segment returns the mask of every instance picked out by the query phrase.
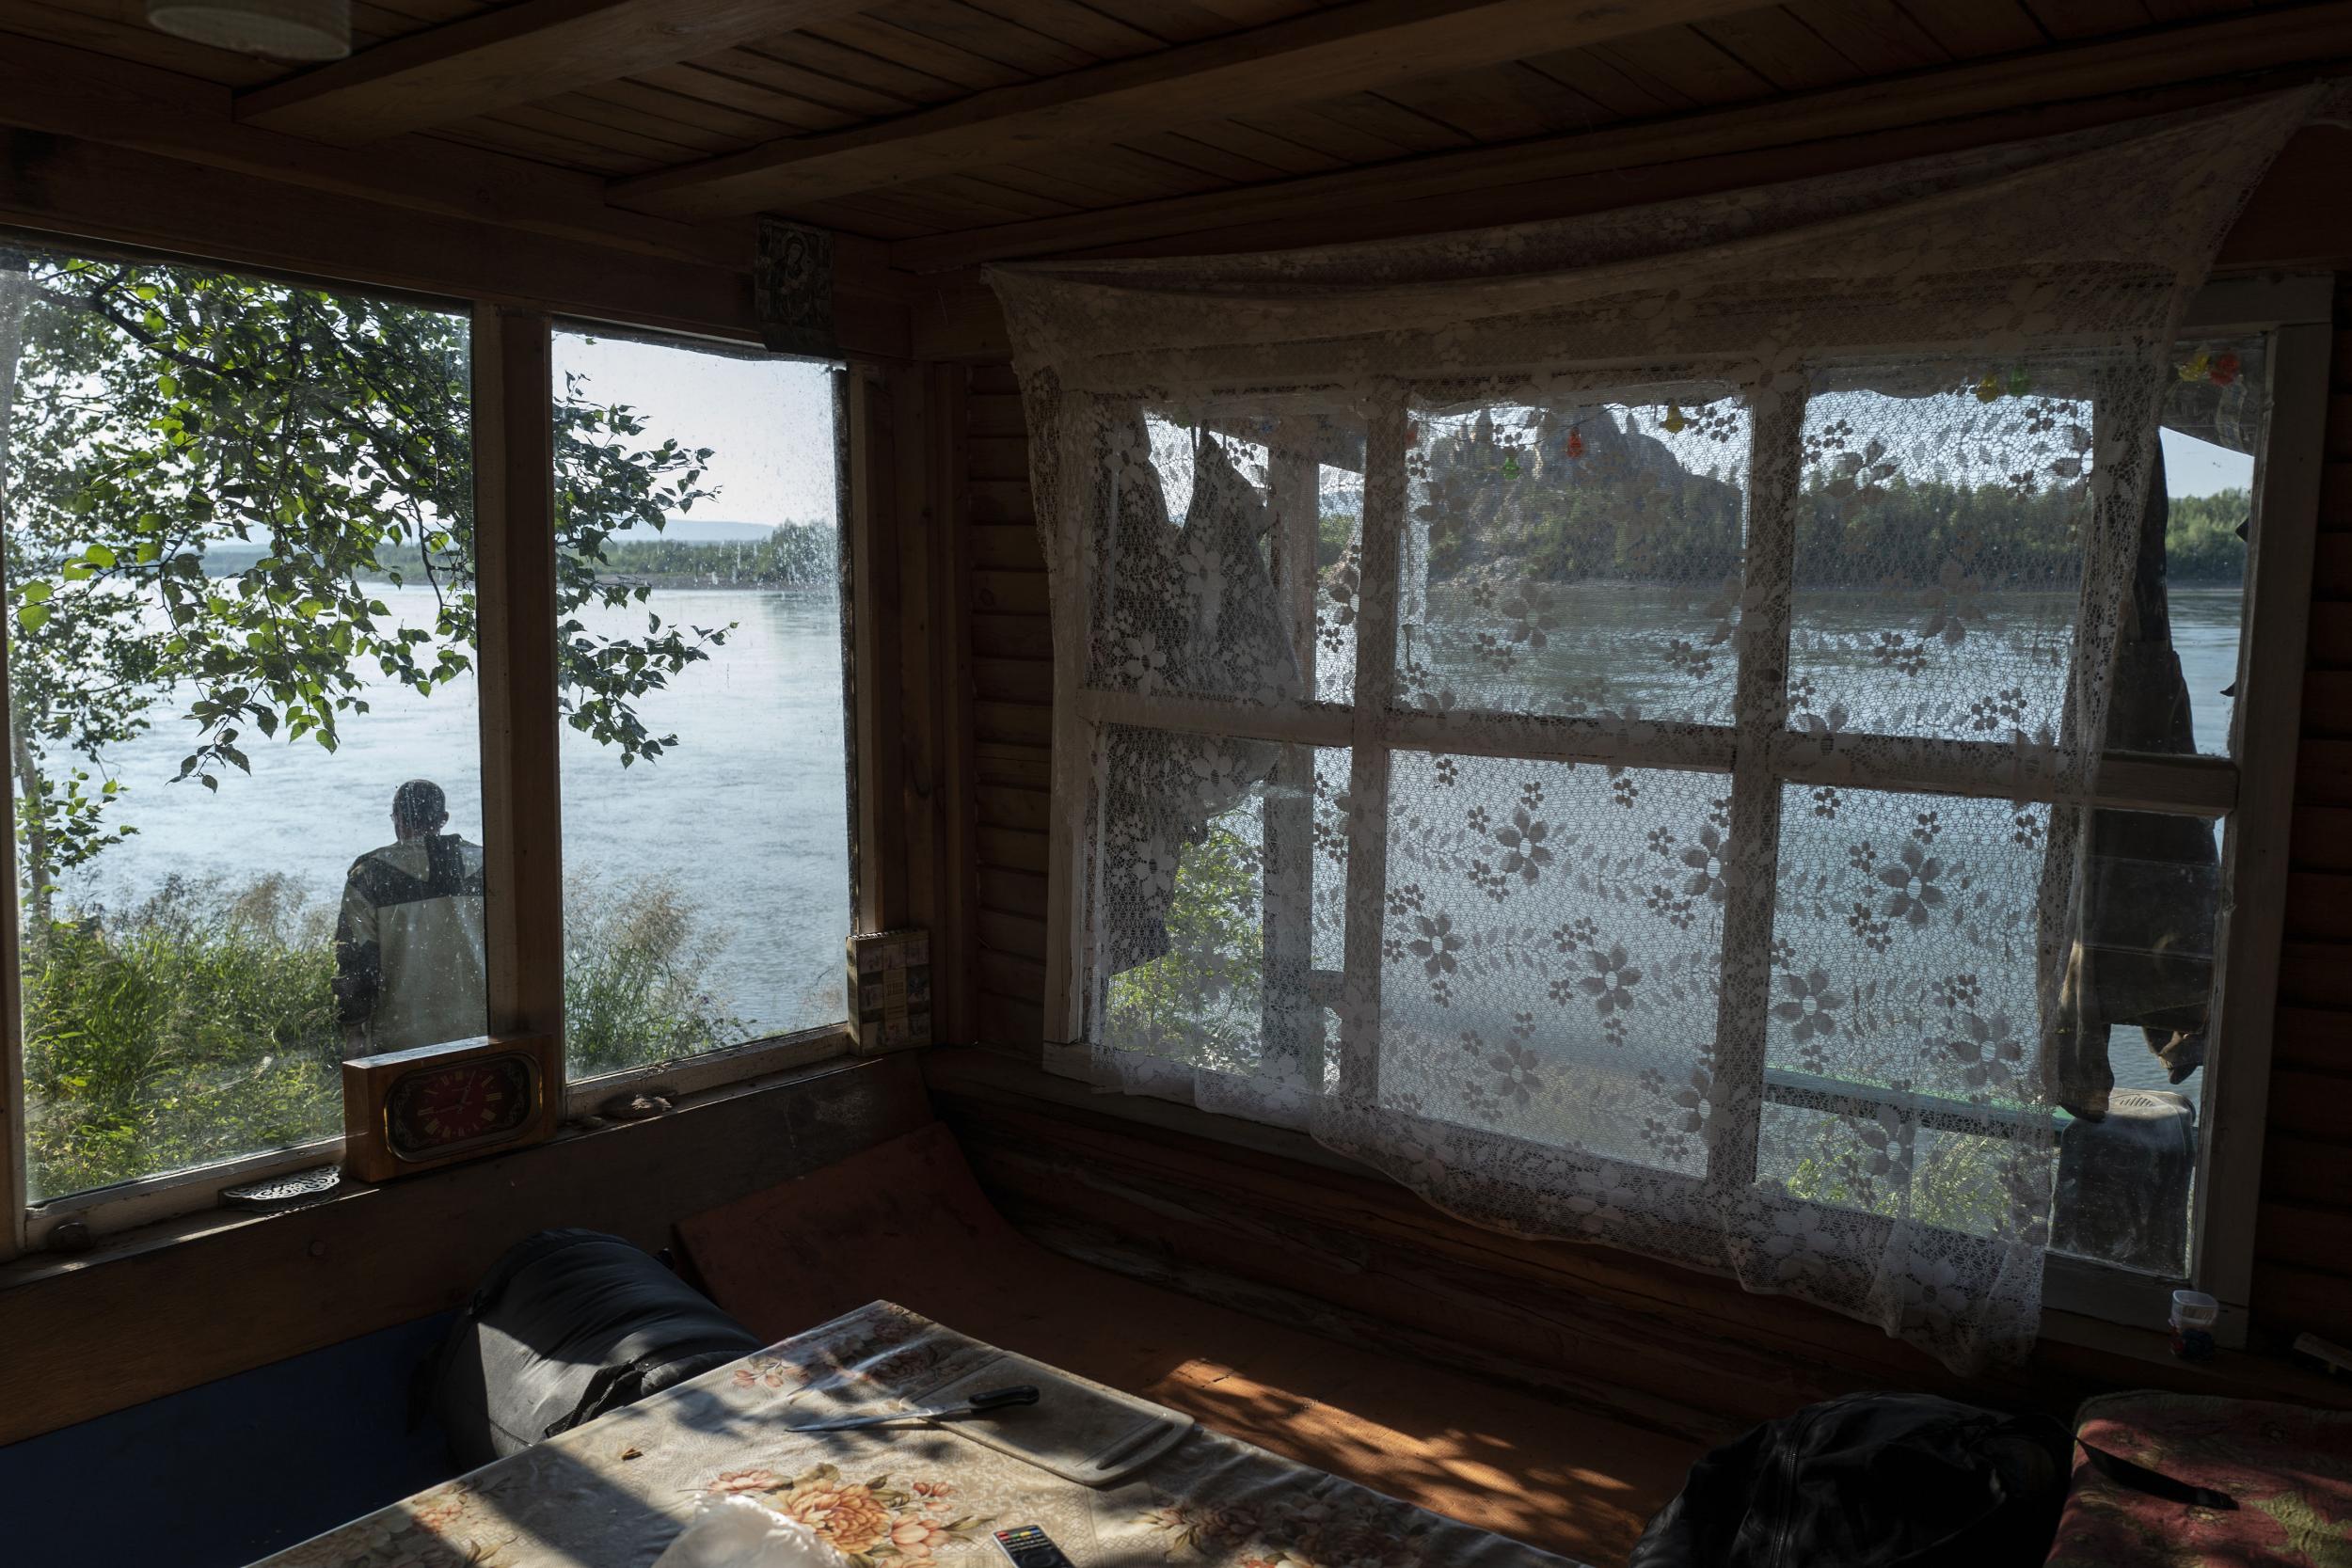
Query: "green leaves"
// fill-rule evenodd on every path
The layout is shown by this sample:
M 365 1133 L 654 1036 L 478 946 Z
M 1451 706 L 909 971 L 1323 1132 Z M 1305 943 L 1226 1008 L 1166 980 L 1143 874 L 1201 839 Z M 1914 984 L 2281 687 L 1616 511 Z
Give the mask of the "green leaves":
M 180 728 L 186 747 L 179 775 L 212 788 L 256 767 L 238 733 L 337 748 L 341 724 L 366 721 L 365 684 L 379 678 L 428 696 L 473 673 L 477 617 L 467 322 L 461 316 L 194 268 L 72 259 L 35 261 L 44 291 L 17 379 L 7 542 L 15 630 L 9 671 L 27 744 L 41 755 L 103 757 L 151 726 Z M 659 525 L 709 497 L 710 449 L 650 438 L 645 412 L 604 400 L 575 375 L 553 401 L 561 611 L 646 596 L 608 578 L 613 535 L 640 524 Z M 644 636 L 592 637 L 572 626 L 559 650 L 564 719 L 630 764 L 660 756 L 676 737 L 648 731 L 636 707 L 724 641 L 727 628 L 684 628 L 649 616 Z M 92 788 L 90 811 L 75 816 L 64 792 L 29 800 L 19 836 L 43 845 L 44 877 L 119 838 L 92 815 L 119 798 Z M 424 625 L 402 626 L 381 586 L 386 580 L 431 589 Z

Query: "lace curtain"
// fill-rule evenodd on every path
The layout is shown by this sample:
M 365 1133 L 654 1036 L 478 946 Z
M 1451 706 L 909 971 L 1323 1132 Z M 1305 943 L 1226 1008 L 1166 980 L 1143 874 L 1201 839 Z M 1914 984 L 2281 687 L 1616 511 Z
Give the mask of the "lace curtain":
M 1030 412 L 1032 471 L 1053 587 L 1057 671 L 1048 1063 L 1100 1085 L 1303 1129 L 1477 1224 L 1630 1247 L 1872 1320 L 1959 1368 L 2022 1354 L 2036 1334 L 2086 825 L 2177 323 L 2242 198 L 2313 99 L 2296 92 L 2214 111 L 1605 216 L 1425 239 L 1270 255 L 994 268 Z

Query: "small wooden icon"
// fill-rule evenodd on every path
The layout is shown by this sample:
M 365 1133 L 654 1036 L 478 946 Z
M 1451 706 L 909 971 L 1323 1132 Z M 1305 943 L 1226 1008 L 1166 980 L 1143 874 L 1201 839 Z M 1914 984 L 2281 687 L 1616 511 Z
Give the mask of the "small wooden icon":
M 346 1060 L 342 1066 L 345 1116 L 344 1170 L 357 1180 L 376 1182 L 545 1140 L 562 1120 L 561 1043 L 552 1036 L 485 1037 Z

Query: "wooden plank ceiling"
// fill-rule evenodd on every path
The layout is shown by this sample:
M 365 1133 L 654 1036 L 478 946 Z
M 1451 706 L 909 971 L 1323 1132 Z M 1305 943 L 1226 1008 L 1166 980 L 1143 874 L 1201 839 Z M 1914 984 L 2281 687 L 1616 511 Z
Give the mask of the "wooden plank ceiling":
M 244 125 L 353 150 L 415 133 L 602 179 L 606 203 L 628 213 L 703 224 L 772 211 L 887 244 L 898 264 L 935 269 L 988 258 L 1131 245 L 1323 194 L 1377 202 L 1388 181 L 1461 166 L 1465 154 L 1525 159 L 1530 179 L 1671 157 L 1691 126 L 1781 125 L 1778 144 L 2249 71 L 2299 70 L 2352 55 L 2352 4 L 2185 0 L 355 0 L 355 55 L 304 72 L 172 39 L 145 24 L 138 0 L 0 0 L 0 51 L 13 33 L 221 85 Z

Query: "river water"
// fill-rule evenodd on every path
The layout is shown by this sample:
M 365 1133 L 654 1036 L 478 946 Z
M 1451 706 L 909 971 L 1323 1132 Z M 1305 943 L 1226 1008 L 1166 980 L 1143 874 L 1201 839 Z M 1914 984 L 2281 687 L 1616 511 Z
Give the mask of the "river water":
M 660 758 L 623 769 L 615 754 L 567 728 L 562 733 L 562 806 L 566 871 L 613 898 L 650 879 L 667 881 L 698 910 L 708 942 L 707 989 L 756 1036 L 820 1023 L 842 1016 L 839 980 L 849 900 L 838 606 L 830 595 L 667 587 L 654 592 L 650 607 L 667 621 L 734 627 L 725 645 L 640 705 L 649 727 L 680 742 Z M 167 719 L 116 759 L 129 796 L 120 815 L 141 830 L 68 884 L 70 902 L 120 904 L 150 894 L 169 877 L 241 883 L 278 871 L 330 909 L 352 858 L 389 840 L 389 800 L 403 779 L 431 777 L 449 793 L 455 830 L 480 840 L 478 717 L 470 685 L 421 698 L 377 677 L 370 686 L 371 713 L 350 717 L 333 754 L 310 741 L 249 746 L 253 775 L 228 777 L 217 794 L 170 780 L 185 749 L 185 721 Z M 2228 702 L 2218 694 L 2235 679 L 2240 595 L 2236 589 L 2173 592 L 2174 638 L 2192 699 L 2200 752 L 2227 753 Z M 2114 1058 L 2122 1083 L 2159 1087 L 2163 1071 L 2133 1037 L 2119 1035 Z M 582 614 L 591 632 L 616 636 L 642 629 L 644 610 L 597 609 Z M 385 594 L 404 619 L 422 620 L 430 600 L 413 587 Z
M 679 738 L 664 755 L 623 768 L 616 753 L 567 727 L 561 732 L 562 817 L 566 877 L 586 879 L 593 896 L 624 897 L 649 879 L 668 882 L 695 908 L 708 942 L 707 990 L 755 1037 L 839 1020 L 849 894 L 839 607 L 832 594 L 658 588 L 649 606 L 667 622 L 734 628 L 723 646 L 638 705 L 649 730 Z M 119 816 L 140 830 L 66 885 L 69 903 L 122 905 L 150 894 L 170 877 L 239 885 L 276 871 L 331 910 L 352 859 L 390 840 L 389 800 L 401 781 L 421 776 L 440 784 L 450 799 L 453 831 L 481 841 L 479 712 L 469 681 L 424 698 L 370 672 L 370 713 L 347 716 L 334 753 L 309 740 L 273 744 L 245 738 L 253 774 L 227 776 L 216 794 L 172 779 L 187 748 L 187 721 L 167 718 L 114 759 L 129 795 Z M 643 634 L 645 610 L 591 608 L 579 617 L 594 635 Z M 420 625 L 429 617 L 430 591 L 410 586 L 381 594 L 402 621 Z

